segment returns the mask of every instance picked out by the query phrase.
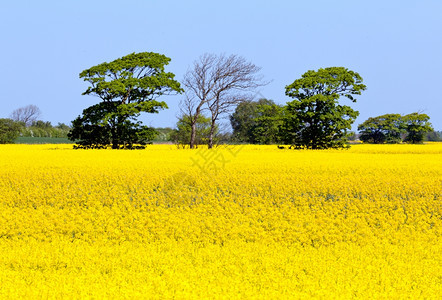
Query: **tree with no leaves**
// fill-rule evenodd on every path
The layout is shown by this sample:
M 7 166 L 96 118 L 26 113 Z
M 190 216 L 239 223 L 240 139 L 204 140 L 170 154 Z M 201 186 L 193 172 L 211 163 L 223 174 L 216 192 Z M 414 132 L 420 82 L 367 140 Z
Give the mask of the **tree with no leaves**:
M 235 55 L 226 56 L 224 55 L 205 54 L 195 61 L 193 67 L 185 74 L 183 82 L 186 94 L 181 103 L 181 109 L 183 114 L 189 116 L 189 122 L 191 127 L 190 148 L 195 148 L 196 128 L 196 124 L 199 116 L 206 110 L 210 111 L 211 127 L 208 138 L 208 149 L 212 148 L 216 129 L 216 123 L 220 116 L 231 111 L 237 105 L 243 101 L 249 100 L 253 98 L 251 93 L 254 89 L 267 83 L 262 82 L 262 77 L 258 75 L 260 68 L 251 63 L 246 61 L 243 57 Z
M 29 106 L 22 107 L 17 109 L 12 112 L 10 118 L 15 121 L 18 122 L 23 122 L 27 127 L 31 126 L 33 122 L 37 121 L 37 119 L 41 116 L 41 112 L 39 108 L 37 106 L 33 105 L 27 105 Z

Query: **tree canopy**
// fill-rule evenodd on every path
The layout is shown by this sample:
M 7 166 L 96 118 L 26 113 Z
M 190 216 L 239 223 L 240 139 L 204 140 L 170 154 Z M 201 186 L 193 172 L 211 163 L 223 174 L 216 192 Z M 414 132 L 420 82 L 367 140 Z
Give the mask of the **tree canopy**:
M 360 140 L 367 143 L 381 144 L 384 143 L 401 143 L 401 134 L 404 133 L 404 130 L 402 118 L 400 114 L 386 114 L 379 116 L 375 117 L 371 117 L 358 126 L 358 129 L 360 133 Z
M 423 143 L 424 139 L 426 133 L 433 131 L 433 127 L 429 121 L 430 117 L 428 115 L 416 112 L 403 116 L 404 127 L 407 133 L 407 135 L 404 141 L 410 143 Z
M 143 52 L 141 53 L 133 53 L 108 63 L 106 62 L 90 68 L 81 72 L 79 77 L 91 84 L 82 95 L 92 95 L 101 99 L 100 103 L 91 106 L 83 111 L 83 115 L 73 121 L 73 128 L 68 137 L 86 148 L 99 148 L 111 145 L 113 149 L 126 148 L 132 148 L 134 144 L 144 145 L 156 135 L 154 129 L 144 126 L 137 119 L 140 113 L 157 113 L 162 109 L 167 108 L 167 104 L 162 101 L 157 101 L 158 97 L 167 94 L 181 93 L 180 83 L 174 79 L 174 74 L 165 71 L 165 67 L 171 59 L 159 53 Z
M 403 141 L 409 143 L 423 143 L 426 134 L 433 131 L 428 115 L 415 112 L 404 116 L 397 114 L 387 114 L 375 117 L 371 117 L 358 126 L 358 129 L 360 133 L 360 138 L 363 142 L 379 144 L 384 143 L 399 143 Z
M 279 140 L 279 127 L 282 121 L 282 107 L 276 104 L 271 100 L 262 98 L 257 101 L 246 101 L 239 104 L 230 116 L 230 122 L 233 129 L 233 141 L 255 144 L 268 144 L 277 143 Z
M 300 148 L 317 149 L 338 148 L 345 147 L 347 140 L 348 132 L 359 113 L 348 106 L 338 104 L 338 100 L 343 96 L 356 103 L 355 95 L 360 95 L 362 91 L 366 89 L 366 85 L 362 84 L 363 79 L 359 74 L 344 67 L 331 67 L 315 71 L 311 70 L 303 74 L 301 78 L 296 80 L 291 84 L 286 87 L 286 95 L 295 99 L 287 104 L 284 113 L 284 121 L 282 127 L 282 137 L 284 142 Z
M 19 135 L 21 128 L 21 127 L 20 123 L 10 119 L 1 118 L 0 121 L 0 144 L 12 143 L 16 140 Z

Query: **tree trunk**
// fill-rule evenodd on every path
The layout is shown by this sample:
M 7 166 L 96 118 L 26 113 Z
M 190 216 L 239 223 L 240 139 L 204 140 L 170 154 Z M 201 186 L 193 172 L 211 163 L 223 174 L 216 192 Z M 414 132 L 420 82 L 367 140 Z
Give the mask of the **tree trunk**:
M 111 137 L 112 149 L 119 149 L 119 143 L 118 130 L 117 125 L 116 125 L 118 121 L 115 121 L 111 122 Z
M 213 147 L 213 142 L 215 130 L 215 120 L 212 120 L 210 131 L 208 145 L 208 149 L 212 149 Z
M 192 119 L 191 130 L 190 145 L 190 149 L 194 149 L 195 148 L 196 132 L 196 119 L 194 123 Z

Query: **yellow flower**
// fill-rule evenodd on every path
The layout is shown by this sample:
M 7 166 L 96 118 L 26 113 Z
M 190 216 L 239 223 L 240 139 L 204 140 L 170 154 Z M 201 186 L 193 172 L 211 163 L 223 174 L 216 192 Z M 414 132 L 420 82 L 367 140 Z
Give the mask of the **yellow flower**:
M 304 151 L 281 150 L 273 146 L 225 146 L 212 151 L 193 151 L 166 145 L 154 145 L 139 151 L 73 150 L 71 145 L 0 145 L 0 298 L 261 298 L 437 298 L 442 292 L 441 198 L 442 194 L 442 143 L 422 145 L 355 145 L 350 150 Z

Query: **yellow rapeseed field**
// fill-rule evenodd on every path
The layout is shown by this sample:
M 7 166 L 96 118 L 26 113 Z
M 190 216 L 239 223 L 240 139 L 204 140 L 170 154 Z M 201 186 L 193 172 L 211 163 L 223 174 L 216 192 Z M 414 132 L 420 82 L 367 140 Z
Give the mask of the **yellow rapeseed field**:
M 349 150 L 311 151 L 279 149 L 275 146 L 225 146 L 212 151 L 179 149 L 172 145 L 153 145 L 144 150 L 73 150 L 71 145 L 0 145 L 0 298 L 129 298 L 167 299 L 172 298 L 255 298 L 261 299 L 314 298 L 417 298 L 436 299 L 442 296 L 442 143 L 423 145 L 355 145 Z

